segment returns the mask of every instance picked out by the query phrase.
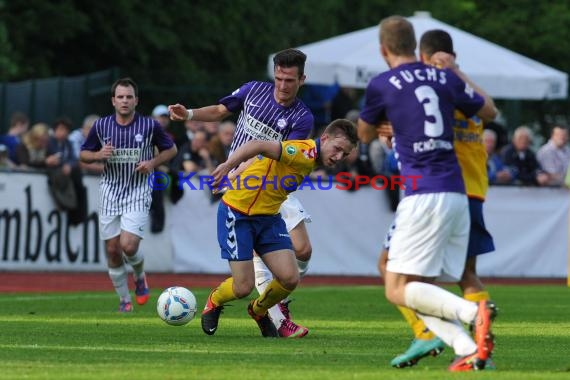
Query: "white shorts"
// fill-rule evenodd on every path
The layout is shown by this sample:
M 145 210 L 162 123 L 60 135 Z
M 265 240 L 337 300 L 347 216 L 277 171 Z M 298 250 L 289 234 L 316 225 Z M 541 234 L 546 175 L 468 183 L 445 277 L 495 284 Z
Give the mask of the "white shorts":
M 311 223 L 311 216 L 305 210 L 303 206 L 299 200 L 293 196 L 289 195 L 285 201 L 281 204 L 280 211 L 282 218 L 285 222 L 287 231 L 289 232 L 297 226 L 300 222 Z
M 394 229 L 389 244 L 389 250 L 387 270 L 393 273 L 407 274 L 428 277 L 438 277 L 443 276 L 452 280 L 459 280 L 463 273 L 466 260 L 470 226 L 469 210 L 467 197 L 463 194 L 447 192 L 447 193 L 420 194 L 405 197 L 398 206 L 394 223 Z
M 142 212 L 130 212 L 120 215 L 113 215 L 109 216 L 105 215 L 99 215 L 99 222 L 100 236 L 101 240 L 108 240 L 120 235 L 122 229 L 123 230 L 138 236 L 142 239 L 144 236 L 144 232 L 145 226 L 148 220 L 148 213 Z

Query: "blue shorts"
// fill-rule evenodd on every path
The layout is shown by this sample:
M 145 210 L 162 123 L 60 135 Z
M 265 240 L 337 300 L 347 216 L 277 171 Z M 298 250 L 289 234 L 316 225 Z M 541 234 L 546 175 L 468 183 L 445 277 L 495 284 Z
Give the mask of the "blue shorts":
M 253 260 L 253 250 L 261 256 L 266 253 L 286 249 L 293 250 L 292 243 L 284 221 L 280 214 L 265 216 L 249 216 L 238 212 L 230 208 L 222 202 L 219 203 L 217 218 L 217 234 L 218 240 L 221 250 L 221 258 L 233 261 L 242 261 Z
M 483 217 L 483 201 L 477 199 L 469 198 L 469 208 L 471 224 L 468 246 L 467 255 L 469 257 L 477 256 L 486 253 L 491 252 L 495 250 L 493 239 L 490 233 L 486 229 Z

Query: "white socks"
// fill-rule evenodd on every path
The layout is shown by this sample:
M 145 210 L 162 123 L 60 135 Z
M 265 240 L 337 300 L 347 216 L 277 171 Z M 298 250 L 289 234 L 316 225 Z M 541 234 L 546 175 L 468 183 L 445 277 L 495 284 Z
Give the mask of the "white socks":
M 309 260 L 305 261 L 303 261 L 298 259 L 296 260 L 300 275 L 302 277 L 305 275 L 308 270 L 309 264 Z
M 477 304 L 466 300 L 437 286 L 431 284 L 419 282 L 411 282 L 405 285 L 405 300 L 406 306 L 425 315 L 429 315 L 449 320 L 459 320 L 464 323 L 469 324 L 474 320 L 477 312 Z
M 429 329 L 445 342 L 445 343 L 453 348 L 457 356 L 465 356 L 471 354 L 477 350 L 477 346 L 470 336 L 469 336 L 460 321 L 449 321 L 436 317 L 425 315 L 420 313 L 416 313 L 424 322 Z
M 427 327 L 443 340 L 443 341 L 454 349 L 456 355 L 461 356 L 469 355 L 477 350 L 476 344 L 466 331 L 461 322 L 465 323 L 469 323 L 475 318 L 477 311 L 477 305 L 439 287 L 431 284 L 419 282 L 410 282 L 405 287 L 405 300 L 406 306 L 416 311 L 418 315 L 425 323 Z
M 135 254 L 136 255 L 130 256 L 124 255 L 128 264 L 133 268 L 134 275 L 135 279 L 139 279 L 143 276 L 144 272 L 144 256 L 140 251 Z
M 127 279 L 128 275 L 125 265 L 121 265 L 120 267 L 114 268 L 108 268 L 109 276 L 117 293 L 122 301 L 126 301 L 131 302 L 131 297 L 129 291 Z

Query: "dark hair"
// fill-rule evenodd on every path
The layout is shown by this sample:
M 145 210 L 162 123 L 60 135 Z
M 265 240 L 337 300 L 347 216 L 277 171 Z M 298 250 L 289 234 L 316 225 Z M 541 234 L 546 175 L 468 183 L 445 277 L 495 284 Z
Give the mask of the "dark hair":
M 387 50 L 396 55 L 401 56 L 408 56 L 415 55 L 416 42 L 414 29 L 412 24 L 405 18 L 401 16 L 391 16 L 380 21 L 380 42 Z
M 567 126 L 563 124 L 559 123 L 558 124 L 554 124 L 550 126 L 550 132 L 551 136 L 552 134 L 556 128 L 560 129 L 565 130 L 568 132 L 570 132 Z
M 298 74 L 301 78 L 304 74 L 304 70 L 306 59 L 306 55 L 299 50 L 290 48 L 291 49 L 286 49 L 279 52 L 273 57 L 274 69 L 279 66 L 280 67 L 289 68 L 294 67 L 298 67 Z
M 356 146 L 358 141 L 357 130 L 356 125 L 352 121 L 345 119 L 336 119 L 327 126 L 323 132 L 325 134 L 332 136 L 342 135 L 347 138 L 352 145 Z
M 420 52 L 425 54 L 430 57 L 434 54 L 439 51 L 454 55 L 455 57 L 455 53 L 453 47 L 453 42 L 451 36 L 446 31 L 438 29 L 433 29 L 435 30 L 430 30 L 424 33 L 420 39 Z
M 59 126 L 61 125 L 67 128 L 70 132 L 72 128 L 72 122 L 70 118 L 66 116 L 61 116 L 55 120 L 53 124 L 53 128 L 54 130 Z
M 18 111 L 16 111 L 11 115 L 10 122 L 10 127 L 12 127 L 20 123 L 24 124 L 28 124 L 29 123 L 29 119 L 27 115 L 22 112 Z
M 111 94 L 114 98 L 116 89 L 118 86 L 129 87 L 129 86 L 133 87 L 135 95 L 135 97 L 138 97 L 138 88 L 134 80 L 129 77 L 125 77 L 125 78 L 118 79 L 118 80 L 114 82 L 111 88 Z

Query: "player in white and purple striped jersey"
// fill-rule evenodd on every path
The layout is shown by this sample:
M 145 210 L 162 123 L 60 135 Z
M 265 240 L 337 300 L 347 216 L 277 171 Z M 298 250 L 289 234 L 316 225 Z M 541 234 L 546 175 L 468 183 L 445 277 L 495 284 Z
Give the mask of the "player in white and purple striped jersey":
M 124 78 L 115 82 L 112 87 L 112 102 L 116 113 L 96 120 L 81 148 L 80 160 L 87 163 L 98 161 L 104 161 L 104 170 L 101 177 L 99 195 L 99 222 L 100 236 L 105 242 L 109 275 L 120 299 L 119 312 L 132 312 L 132 304 L 127 281 L 127 269 L 124 264 L 125 259 L 132 267 L 134 272 L 136 302 L 141 305 L 149 300 L 149 291 L 144 268 L 144 257 L 138 250 L 148 216 L 152 189 L 149 185 L 149 178 L 155 167 L 168 161 L 176 155 L 176 146 L 157 121 L 140 115 L 134 111 L 138 103 L 137 86 L 131 78 Z M 159 152 L 155 157 L 155 146 Z
M 304 70 L 306 55 L 297 49 L 285 49 L 274 56 L 274 83 L 253 81 L 246 83 L 229 95 L 221 99 L 218 104 L 190 110 L 179 104 L 168 106 L 173 120 L 219 121 L 235 113 L 239 113 L 236 129 L 230 153 L 243 144 L 251 140 L 261 140 L 274 141 L 308 139 L 314 125 L 314 119 L 310 110 L 297 98 L 297 94 L 305 79 Z M 301 274 L 306 274 L 312 250 L 305 223 L 310 221 L 310 216 L 296 198 L 289 196 L 282 206 L 280 211 L 291 238 Z M 306 336 L 306 329 L 293 323 L 289 317 L 288 301 L 286 300 L 270 309 L 269 313 L 279 332 L 282 337 Z M 272 278 L 271 273 L 259 257 L 254 257 L 254 263 L 256 274 L 256 287 L 261 295 Z
M 376 127 L 385 116 L 392 123 L 395 148 L 401 167 L 401 174 L 405 176 L 417 176 L 417 187 L 406 186 L 406 195 L 397 208 L 384 280 L 386 297 L 391 303 L 415 310 L 431 331 L 453 348 L 458 359 L 449 367 L 450 372 L 483 369 L 494 345 L 490 328 L 495 312 L 494 304 L 488 301 L 470 302 L 432 284 L 435 278 L 441 276 L 457 280 L 461 278 L 465 266 L 470 220 L 464 184 L 453 146 L 454 109 L 459 109 L 468 117 L 476 114 L 484 120 L 492 119 L 496 111 L 490 98 L 480 96 L 451 69 L 440 69 L 418 62 L 415 53 L 416 43 L 414 29 L 411 23 L 401 16 L 391 16 L 380 22 L 380 51 L 390 69 L 371 80 L 366 91 L 366 100 L 358 122 L 359 136 L 365 144 L 377 136 Z M 476 342 L 463 327 L 462 322 L 468 324 L 474 322 Z

